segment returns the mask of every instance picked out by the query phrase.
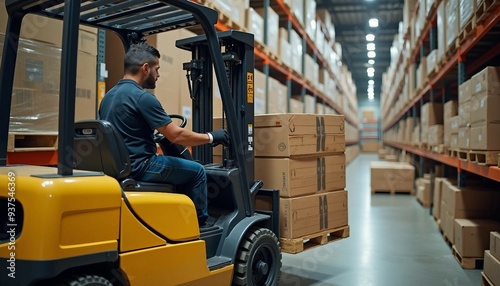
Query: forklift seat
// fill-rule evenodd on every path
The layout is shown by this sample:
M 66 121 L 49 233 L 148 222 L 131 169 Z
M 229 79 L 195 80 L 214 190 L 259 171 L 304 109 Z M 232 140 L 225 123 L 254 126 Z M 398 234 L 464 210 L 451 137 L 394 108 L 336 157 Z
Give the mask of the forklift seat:
M 146 191 L 169 192 L 175 191 L 173 185 L 168 184 L 144 182 L 137 181 L 129 177 L 131 170 L 131 165 L 128 151 L 121 136 L 110 122 L 103 120 L 87 120 L 75 122 L 74 155 L 73 161 L 75 169 L 94 171 L 101 172 L 118 180 L 122 188 L 126 191 Z

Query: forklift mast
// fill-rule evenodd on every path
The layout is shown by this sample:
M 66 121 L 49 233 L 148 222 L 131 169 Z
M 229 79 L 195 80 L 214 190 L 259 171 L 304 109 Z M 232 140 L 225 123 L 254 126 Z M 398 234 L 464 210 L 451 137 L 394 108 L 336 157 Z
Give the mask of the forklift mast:
M 250 118 L 253 109 L 241 106 L 237 117 L 236 104 L 231 96 L 231 91 L 218 36 L 214 27 L 219 18 L 216 11 L 188 0 L 126 0 L 64 1 L 42 0 L 5 0 L 6 9 L 9 16 L 8 20 L 0 72 L 0 138 L 8 138 L 15 64 L 17 56 L 22 19 L 26 14 L 31 13 L 63 20 L 59 110 L 58 163 L 58 176 L 73 176 L 73 160 L 76 78 L 79 24 L 114 31 L 119 35 L 125 47 L 149 35 L 197 25 L 201 26 L 205 34 L 206 46 L 203 57 L 211 59 L 218 84 L 232 144 L 231 148 L 241 173 L 247 175 L 247 168 L 253 172 L 253 168 L 245 165 L 248 153 L 240 151 L 248 145 L 243 143 L 240 123 L 242 108 L 246 117 Z M 7 166 L 7 140 L 0 140 L 0 166 Z M 200 114 L 196 124 L 199 130 L 208 129 L 208 122 L 201 122 L 209 117 L 205 114 Z M 249 186 L 249 176 L 240 176 L 241 186 Z M 206 112 L 206 102 L 198 104 L 201 112 Z M 202 101 L 208 100 L 204 94 Z M 244 59 L 250 64 L 251 59 Z M 203 157 L 207 158 L 206 150 Z
M 241 164 L 245 165 L 247 181 L 251 184 L 254 179 L 254 154 L 253 145 L 254 105 L 253 101 L 254 93 L 253 87 L 254 63 L 254 39 L 252 34 L 236 31 L 227 31 L 218 33 L 221 53 L 224 63 L 224 71 L 230 85 L 231 95 L 234 105 L 228 108 L 236 111 L 236 124 L 241 133 L 237 134 L 238 140 L 231 139 L 232 143 L 239 141 L 241 145 L 236 145 L 236 152 L 243 154 L 244 161 L 238 161 L 232 149 L 224 148 L 223 155 L 223 164 L 227 167 L 241 168 Z M 213 108 L 214 94 L 212 62 L 207 44 L 206 35 L 185 39 L 181 39 L 176 42 L 176 46 L 192 52 L 192 60 L 184 65 L 184 69 L 187 70 L 188 82 L 193 109 L 193 131 L 205 133 L 213 130 Z M 203 165 L 212 163 L 213 148 L 209 145 L 193 146 L 193 157 Z M 221 119 L 224 129 L 227 122 L 224 111 Z

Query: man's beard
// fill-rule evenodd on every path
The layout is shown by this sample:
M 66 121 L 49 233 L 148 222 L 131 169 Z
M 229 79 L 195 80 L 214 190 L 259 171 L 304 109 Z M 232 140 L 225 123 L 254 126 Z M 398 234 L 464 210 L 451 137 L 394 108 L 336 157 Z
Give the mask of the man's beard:
M 150 89 L 152 89 L 156 88 L 156 80 L 152 73 L 150 73 L 148 77 L 145 81 L 143 85 L 143 88 Z

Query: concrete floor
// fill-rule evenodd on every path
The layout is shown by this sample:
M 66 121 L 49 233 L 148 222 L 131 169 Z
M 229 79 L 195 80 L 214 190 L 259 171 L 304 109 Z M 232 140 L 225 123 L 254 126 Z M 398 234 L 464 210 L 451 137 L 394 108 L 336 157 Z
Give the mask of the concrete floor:
M 436 285 L 455 286 L 481 285 L 481 270 L 463 270 L 452 255 L 450 247 L 445 243 L 432 216 L 416 200 L 414 196 L 399 194 L 393 196 L 381 193 L 370 195 L 370 162 L 378 160 L 377 155 L 360 154 L 347 168 L 347 189 L 349 193 L 349 214 L 350 238 L 340 240 L 293 255 L 284 253 L 281 279 L 279 285 L 325 285 L 368 286 L 372 285 L 383 286 L 432 286 Z

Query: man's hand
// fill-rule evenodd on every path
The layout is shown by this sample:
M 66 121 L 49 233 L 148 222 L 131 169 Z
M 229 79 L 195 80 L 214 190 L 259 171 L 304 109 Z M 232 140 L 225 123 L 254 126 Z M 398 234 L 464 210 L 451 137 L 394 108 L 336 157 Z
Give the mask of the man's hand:
M 221 144 L 225 146 L 228 146 L 230 143 L 230 137 L 228 132 L 224 129 L 220 129 L 210 132 L 211 136 L 212 134 L 213 140 L 212 145 L 215 146 Z

